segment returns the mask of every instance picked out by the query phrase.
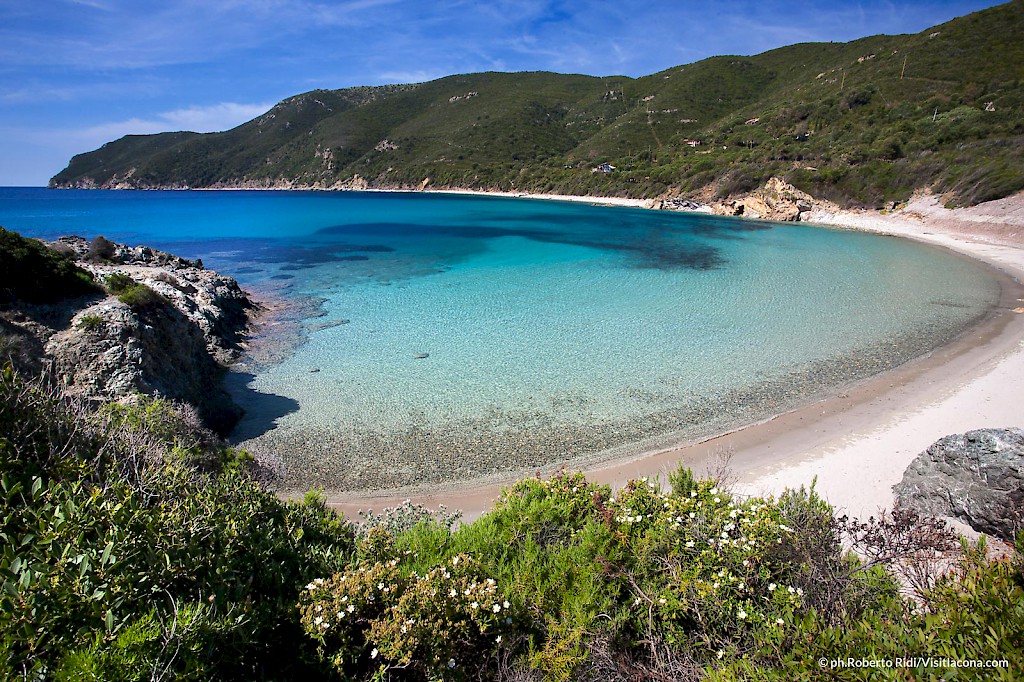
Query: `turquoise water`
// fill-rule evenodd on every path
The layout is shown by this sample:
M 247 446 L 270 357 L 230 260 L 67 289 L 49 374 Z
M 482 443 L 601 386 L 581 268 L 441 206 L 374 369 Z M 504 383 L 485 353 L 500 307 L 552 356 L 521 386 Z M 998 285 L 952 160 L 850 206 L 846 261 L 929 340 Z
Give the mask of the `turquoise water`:
M 287 486 L 322 485 L 330 489 L 386 486 L 469 477 L 636 449 L 709 433 L 792 406 L 824 390 L 885 369 L 950 339 L 988 310 L 998 297 L 998 285 L 986 269 L 946 252 L 895 238 L 803 226 L 544 201 L 422 194 L 267 192 L 137 192 L 0 190 L 0 224 L 27 234 L 52 238 L 68 232 L 150 245 L 203 261 L 254 289 L 319 302 L 319 317 L 304 320 L 305 342 L 268 367 L 242 362 L 250 392 L 238 392 L 250 415 L 237 436 L 282 469 Z M 269 408 L 271 395 L 287 399 L 287 413 Z

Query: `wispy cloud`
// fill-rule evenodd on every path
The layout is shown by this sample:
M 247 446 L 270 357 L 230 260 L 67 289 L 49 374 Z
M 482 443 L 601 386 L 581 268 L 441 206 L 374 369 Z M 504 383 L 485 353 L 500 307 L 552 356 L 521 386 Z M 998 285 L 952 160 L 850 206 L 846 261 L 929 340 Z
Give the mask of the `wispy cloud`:
M 420 83 L 437 79 L 451 74 L 443 71 L 427 70 L 410 70 L 406 71 L 386 71 L 376 74 L 376 80 L 381 83 L 392 83 L 405 84 Z
M 178 131 L 205 132 L 223 131 L 244 123 L 269 110 L 273 105 L 268 103 L 244 104 L 226 102 L 205 106 L 195 106 L 159 113 L 150 118 L 134 118 L 103 123 L 78 129 L 69 129 L 62 132 L 50 131 L 66 138 L 79 140 L 86 145 L 91 144 L 98 146 L 102 143 L 128 135 L 136 135 Z

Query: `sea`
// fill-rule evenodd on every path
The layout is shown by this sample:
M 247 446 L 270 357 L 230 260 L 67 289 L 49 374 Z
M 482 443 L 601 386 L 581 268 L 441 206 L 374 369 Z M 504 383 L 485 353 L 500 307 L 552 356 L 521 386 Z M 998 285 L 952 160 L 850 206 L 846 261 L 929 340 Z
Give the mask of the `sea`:
M 532 199 L 432 193 L 262 191 L 121 191 L 4 188 L 0 190 L 0 226 L 48 240 L 70 234 L 152 246 L 194 260 L 233 278 L 272 308 L 227 382 L 236 400 L 248 410 L 233 437 L 275 472 L 282 489 L 364 490 L 475 480 L 561 465 L 577 466 L 700 438 L 795 407 L 946 344 L 985 316 L 999 298 L 999 284 L 987 267 L 940 249 L 893 237 L 804 225 Z

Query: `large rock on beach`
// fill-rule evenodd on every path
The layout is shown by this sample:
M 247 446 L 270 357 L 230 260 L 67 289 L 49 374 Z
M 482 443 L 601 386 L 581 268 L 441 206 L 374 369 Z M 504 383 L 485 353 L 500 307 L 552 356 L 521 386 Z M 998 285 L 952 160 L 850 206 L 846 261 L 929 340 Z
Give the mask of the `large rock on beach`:
M 917 457 L 907 469 L 901 482 L 894 487 L 897 504 L 931 515 L 954 518 L 965 523 L 975 530 L 1012 543 L 1017 532 L 1021 530 L 1024 517 L 1024 428 L 982 429 L 942 438 Z
M 799 221 L 801 214 L 810 210 L 813 205 L 813 198 L 777 177 L 772 177 L 764 186 L 745 196 L 714 204 L 710 207 L 712 212 L 719 215 L 738 216 L 749 218 L 782 221 Z

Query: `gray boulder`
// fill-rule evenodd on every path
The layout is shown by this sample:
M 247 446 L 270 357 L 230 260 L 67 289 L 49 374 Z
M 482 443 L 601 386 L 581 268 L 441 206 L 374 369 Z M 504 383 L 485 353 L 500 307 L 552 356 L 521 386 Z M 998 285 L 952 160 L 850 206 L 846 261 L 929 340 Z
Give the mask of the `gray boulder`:
M 1024 428 L 982 429 L 942 438 L 917 457 L 906 470 L 902 481 L 894 487 L 897 504 L 930 515 L 955 518 L 969 525 L 975 530 L 1012 543 L 1015 535 L 1022 527 L 1024 516 Z

